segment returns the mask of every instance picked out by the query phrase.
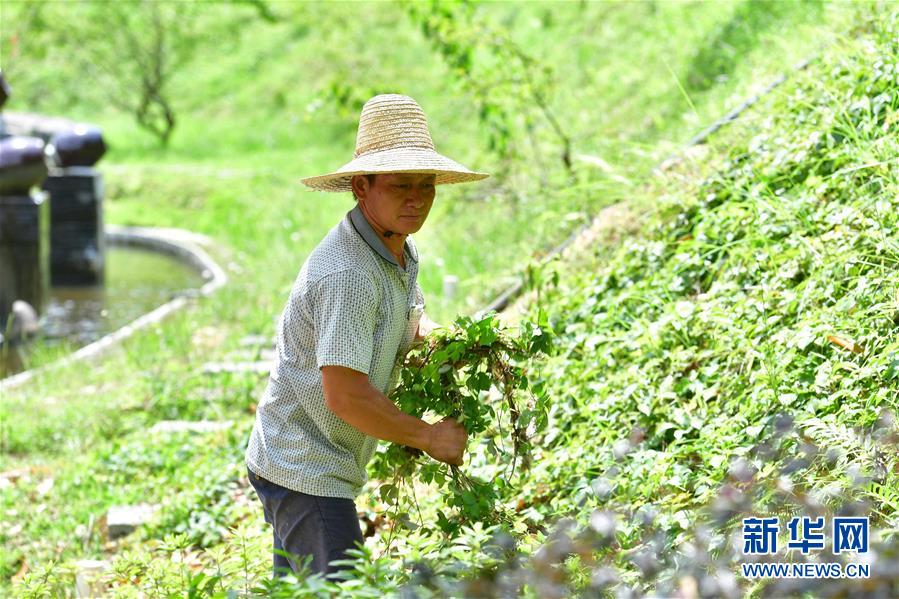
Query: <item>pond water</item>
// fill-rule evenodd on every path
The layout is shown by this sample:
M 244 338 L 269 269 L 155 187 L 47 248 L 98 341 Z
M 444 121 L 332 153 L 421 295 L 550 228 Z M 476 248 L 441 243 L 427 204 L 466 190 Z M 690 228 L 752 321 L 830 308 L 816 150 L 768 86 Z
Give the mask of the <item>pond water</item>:
M 79 348 L 119 328 L 170 300 L 181 292 L 200 287 L 206 282 L 195 269 L 169 255 L 144 249 L 110 244 L 106 250 L 106 286 L 76 287 L 52 287 L 48 295 L 48 301 L 45 311 L 41 316 L 41 333 L 29 342 L 0 348 L 0 378 L 45 363 L 62 351 Z

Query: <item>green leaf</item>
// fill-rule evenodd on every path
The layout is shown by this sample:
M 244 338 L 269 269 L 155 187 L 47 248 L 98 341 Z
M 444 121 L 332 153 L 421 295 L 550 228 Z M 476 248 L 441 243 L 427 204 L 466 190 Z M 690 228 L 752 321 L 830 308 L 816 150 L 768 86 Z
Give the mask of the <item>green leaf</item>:
M 394 484 L 384 484 L 379 487 L 379 494 L 381 499 L 384 503 L 391 504 L 395 504 L 398 494 L 398 490 Z
M 884 379 L 889 381 L 890 380 L 899 380 L 899 353 L 895 352 L 890 354 L 891 359 L 884 374 Z

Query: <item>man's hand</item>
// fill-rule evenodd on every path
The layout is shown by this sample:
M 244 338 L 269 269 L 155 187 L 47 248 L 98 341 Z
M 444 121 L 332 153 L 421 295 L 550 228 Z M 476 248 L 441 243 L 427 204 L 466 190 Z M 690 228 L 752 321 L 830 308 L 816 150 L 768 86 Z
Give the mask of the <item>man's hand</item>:
M 323 366 L 321 372 L 326 406 L 337 416 L 358 430 L 372 437 L 404 445 L 425 451 L 435 459 L 456 465 L 463 464 L 462 456 L 467 442 L 467 432 L 456 420 L 446 419 L 433 425 L 399 410 L 395 404 L 372 386 L 366 374 L 343 366 Z
M 429 319 L 426 313 L 422 313 L 414 339 L 416 341 L 421 341 L 436 328 L 441 328 L 443 326 Z
M 435 459 L 452 465 L 459 466 L 463 465 L 463 456 L 467 441 L 467 433 L 464 427 L 452 418 L 447 418 L 431 426 L 429 443 L 426 452 Z

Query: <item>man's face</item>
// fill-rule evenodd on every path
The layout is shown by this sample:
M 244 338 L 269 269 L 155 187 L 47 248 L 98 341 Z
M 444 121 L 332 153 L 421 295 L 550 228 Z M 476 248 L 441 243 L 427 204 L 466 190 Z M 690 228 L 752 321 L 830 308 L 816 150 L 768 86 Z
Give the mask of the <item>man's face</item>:
M 423 225 L 427 217 L 435 197 L 435 175 L 415 173 L 390 173 L 377 175 L 371 185 L 364 175 L 353 177 L 354 190 L 360 202 L 364 204 L 367 211 L 382 228 L 401 234 L 411 234 L 417 232 Z

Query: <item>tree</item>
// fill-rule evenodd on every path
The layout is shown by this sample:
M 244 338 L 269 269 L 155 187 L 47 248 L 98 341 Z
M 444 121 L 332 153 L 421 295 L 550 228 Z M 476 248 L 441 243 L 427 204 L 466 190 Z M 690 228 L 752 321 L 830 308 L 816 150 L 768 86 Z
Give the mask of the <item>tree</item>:
M 80 85 L 70 85 L 68 93 L 73 101 L 84 95 L 91 96 L 133 115 L 140 126 L 158 138 L 162 146 L 168 144 L 177 123 L 176 110 L 173 100 L 177 94 L 171 83 L 175 75 L 186 66 L 207 40 L 215 40 L 218 32 L 205 26 L 221 27 L 228 20 L 216 19 L 220 12 L 230 10 L 230 6 L 188 2 L 162 2 L 151 0 L 137 0 L 126 2 L 87 1 L 74 3 L 39 0 L 18 6 L 19 18 L 11 21 L 18 24 L 3 45 L 13 47 L 9 68 L 11 84 L 15 90 L 17 55 L 24 69 L 28 69 L 26 57 L 46 57 L 59 65 L 60 80 L 54 81 L 39 80 L 38 92 L 59 95 L 57 90 L 48 88 L 47 83 L 65 86 L 64 74 L 75 72 L 93 88 L 85 92 Z M 277 18 L 261 0 L 239 3 L 254 9 L 259 18 L 269 21 Z
M 412 22 L 419 26 L 424 36 L 438 52 L 452 71 L 461 87 L 473 97 L 477 104 L 479 120 L 487 129 L 489 148 L 508 161 L 514 158 L 522 144 L 517 142 L 525 132 L 530 139 L 538 164 L 542 164 L 539 154 L 539 144 L 534 134 L 539 123 L 547 126 L 558 149 L 558 157 L 568 174 L 572 173 L 572 138 L 556 117 L 551 105 L 551 95 L 556 83 L 553 67 L 526 51 L 514 40 L 511 32 L 479 16 L 476 3 L 438 0 L 428 3 L 408 1 L 403 3 Z
M 171 99 L 169 84 L 174 73 L 189 62 L 199 41 L 199 32 L 192 22 L 196 14 L 196 3 L 142 1 L 134 3 L 92 3 L 88 5 L 88 31 L 89 41 L 78 55 L 80 66 L 108 92 L 109 101 L 117 107 L 133 114 L 140 126 L 157 137 L 162 145 L 167 145 L 177 122 Z

